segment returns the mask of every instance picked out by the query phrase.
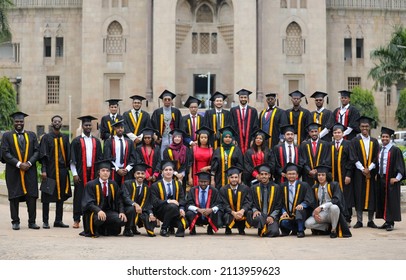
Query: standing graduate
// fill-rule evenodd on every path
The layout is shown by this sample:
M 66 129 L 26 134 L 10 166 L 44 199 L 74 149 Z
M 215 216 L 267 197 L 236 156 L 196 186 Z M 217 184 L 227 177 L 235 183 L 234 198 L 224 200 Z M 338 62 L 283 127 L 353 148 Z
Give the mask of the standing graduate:
M 142 101 L 145 100 L 145 97 L 137 95 L 134 95 L 130 97 L 133 100 L 132 103 L 133 108 L 123 113 L 124 125 L 124 129 L 126 136 L 134 142 L 134 145 L 138 145 L 142 139 L 141 131 L 146 127 L 150 127 L 151 123 L 150 114 L 147 112 L 141 109 L 142 105 Z
M 340 99 L 341 103 L 340 107 L 336 108 L 333 112 L 334 119 L 334 123 L 341 123 L 346 129 L 344 132 L 344 139 L 348 140 L 352 140 L 357 135 L 359 127 L 358 126 L 358 119 L 360 116 L 359 110 L 355 107 L 350 104 L 350 98 L 352 91 L 342 90 L 339 92 L 341 97 Z
M 288 121 L 288 124 L 294 125 L 295 129 L 295 143 L 300 146 L 301 143 L 307 139 L 307 134 L 306 129 L 307 125 L 312 122 L 311 115 L 310 111 L 304 108 L 300 105 L 302 98 L 306 96 L 298 90 L 297 90 L 290 93 L 289 95 L 291 99 L 293 106 L 292 108 L 285 110 Z M 307 98 L 306 101 L 307 104 Z
M 114 135 L 114 130 L 112 124 L 123 119 L 122 115 L 118 113 L 119 109 L 119 102 L 123 100 L 121 99 L 109 99 L 105 101 L 108 102 L 109 106 L 109 114 L 102 117 L 100 123 L 100 138 L 104 141 L 108 139 L 113 135 Z
M 182 116 L 181 124 L 180 129 L 186 132 L 186 136 L 184 140 L 185 144 L 190 147 L 197 145 L 197 136 L 196 132 L 203 126 L 204 119 L 198 112 L 199 105 L 200 105 L 202 101 L 192 96 L 189 96 L 184 105 L 185 107 L 189 108 L 189 114 Z
M 334 123 L 334 119 L 332 111 L 324 107 L 324 98 L 329 94 L 319 91 L 315 91 L 310 97 L 315 99 L 316 110 L 311 112 L 312 116 L 312 121 L 321 125 L 319 129 L 319 138 L 327 142 L 330 142 L 332 138 L 332 135 L 330 131 Z M 328 103 L 328 96 L 327 98 L 327 105 Z

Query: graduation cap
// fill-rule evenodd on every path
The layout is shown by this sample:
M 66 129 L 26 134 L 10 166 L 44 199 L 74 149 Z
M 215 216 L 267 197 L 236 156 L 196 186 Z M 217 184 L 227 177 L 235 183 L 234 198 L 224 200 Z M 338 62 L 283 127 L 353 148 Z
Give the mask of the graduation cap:
M 254 168 L 256 170 L 260 173 L 260 172 L 264 172 L 271 173 L 271 168 L 269 164 L 265 163 L 260 165 L 259 165 Z
M 251 137 L 255 139 L 255 137 L 259 135 L 263 135 L 264 136 L 264 140 L 268 140 L 271 136 L 263 130 L 262 129 L 258 129 L 252 133 L 251 136 Z
M 339 123 L 337 123 L 333 125 L 332 130 L 334 131 L 338 129 L 342 129 L 340 130 L 344 131 L 346 130 L 346 128 L 343 124 Z
M 129 97 L 134 100 L 138 100 L 142 101 L 146 99 L 145 97 L 138 95 L 133 95 Z
M 122 120 L 124 119 L 120 120 L 116 122 L 112 122 L 111 125 L 113 127 L 123 127 L 124 125 L 124 120 Z
M 293 97 L 297 97 L 301 98 L 305 97 L 306 104 L 308 104 L 307 98 L 306 98 L 305 94 L 304 94 L 300 91 L 298 90 L 296 90 L 292 92 L 288 95 L 293 98 Z
M 229 167 L 229 168 L 225 170 L 226 175 L 229 176 L 233 175 L 234 174 L 240 174 L 243 170 L 241 168 L 234 166 L 233 166 Z
M 360 124 L 363 123 L 367 123 L 371 125 L 372 125 L 372 124 L 375 120 L 367 116 L 360 116 L 357 120 Z
M 203 127 L 199 127 L 201 128 L 195 131 L 197 132 L 194 132 L 198 135 L 202 133 L 206 134 L 210 135 L 209 136 L 214 134 L 214 131 L 208 127 L 206 126 L 201 126 Z
M 199 106 L 201 102 L 202 101 L 197 98 L 192 96 L 189 96 L 187 100 L 185 101 L 184 106 L 188 108 L 189 108 L 192 103 L 197 103 L 198 107 Z
M 82 123 L 89 122 L 93 121 L 91 120 L 96 120 L 98 119 L 90 115 L 85 115 L 87 116 L 83 116 L 76 118 L 82 121 Z
M 213 93 L 209 100 L 211 101 L 215 101 L 215 99 L 220 98 L 222 98 L 224 100 L 228 97 L 224 94 L 220 92 L 216 91 L 217 92 Z
M 180 136 L 184 137 L 188 134 L 185 131 L 177 128 L 174 129 L 168 133 L 174 136 L 177 135 L 182 135 Z
M 168 90 L 165 89 L 161 94 L 159 97 L 160 99 L 164 99 L 164 97 L 168 96 L 172 98 L 170 99 L 174 99 L 176 96 L 177 95 L 173 93 Z
M 341 97 L 351 97 L 349 96 L 353 93 L 351 91 L 345 90 L 339 90 L 341 91 L 337 91 L 340 93 Z
M 10 116 L 11 118 L 16 119 L 23 119 L 28 116 L 29 116 L 28 114 L 21 112 L 14 112 L 16 113 L 12 113 Z
M 321 124 L 315 123 L 317 122 L 313 122 L 309 124 L 306 126 L 307 131 L 309 132 L 314 129 L 317 129 L 317 131 L 320 126 L 321 128 Z
M 381 135 L 383 134 L 387 134 L 391 137 L 393 134 L 394 136 L 395 131 L 392 129 L 385 127 L 381 127 Z
M 246 89 L 241 89 L 235 93 L 238 95 L 245 95 L 249 96 L 252 92 Z
M 230 126 L 225 126 L 227 127 L 224 127 L 220 129 L 219 130 L 220 133 L 224 134 L 228 132 L 231 133 L 232 137 L 233 136 L 237 135 L 236 131 Z
M 283 132 L 284 135 L 286 132 L 290 132 L 289 131 L 294 133 L 295 131 L 294 125 L 288 124 L 286 125 L 284 125 L 280 127 L 282 132 Z
M 293 171 L 293 170 L 297 172 L 298 174 L 300 170 L 301 169 L 299 165 L 298 165 L 294 163 L 290 162 L 288 163 L 287 163 L 283 170 L 284 173 L 287 173 L 289 171 Z
M 319 165 L 314 168 L 316 169 L 318 173 L 326 173 L 330 172 L 331 168 L 330 166 L 326 165 Z
M 212 174 L 208 172 L 202 172 L 204 171 L 196 173 L 194 174 L 199 177 L 197 178 L 200 180 L 210 181 L 212 176 Z
M 121 99 L 109 99 L 104 102 L 107 102 L 109 103 L 109 106 L 114 105 L 118 105 L 119 102 L 123 100 Z
M 112 160 L 111 158 L 109 159 L 105 159 L 95 162 L 96 165 L 98 170 L 99 170 L 103 168 L 111 169 L 112 165 Z
M 148 168 L 152 168 L 151 166 L 147 164 L 142 162 L 143 163 L 139 163 L 135 165 L 134 164 L 133 170 L 134 168 L 134 172 L 140 171 L 144 171 L 145 172 Z
M 175 170 L 176 170 L 177 161 L 167 160 L 163 160 L 161 163 L 161 170 L 164 170 L 165 168 L 170 166 L 171 167 Z
M 313 98 L 323 98 L 328 95 L 327 93 L 319 91 L 314 92 L 310 97 Z
M 268 99 L 270 97 L 276 98 L 277 94 L 278 93 L 269 93 L 265 95 Z
M 153 128 L 149 127 L 147 127 L 143 128 L 140 132 L 141 135 L 142 133 L 144 137 L 145 136 L 147 135 L 152 137 L 154 134 L 159 135 L 159 131 Z

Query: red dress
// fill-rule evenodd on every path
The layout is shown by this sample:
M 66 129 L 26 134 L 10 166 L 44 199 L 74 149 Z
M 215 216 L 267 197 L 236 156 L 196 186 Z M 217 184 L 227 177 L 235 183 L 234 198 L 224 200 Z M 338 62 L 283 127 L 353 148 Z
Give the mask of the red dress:
M 207 166 L 211 166 L 211 162 L 213 153 L 213 149 L 210 147 L 204 148 L 196 146 L 194 146 L 193 149 L 193 161 L 192 170 L 193 186 L 197 186 L 198 184 L 198 177 L 194 175 L 196 173 L 201 171 L 201 169 Z

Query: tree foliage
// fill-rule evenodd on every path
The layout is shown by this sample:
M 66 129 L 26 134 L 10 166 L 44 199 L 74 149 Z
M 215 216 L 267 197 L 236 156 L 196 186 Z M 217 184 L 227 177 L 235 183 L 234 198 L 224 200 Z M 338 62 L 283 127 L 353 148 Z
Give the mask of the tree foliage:
M 13 121 L 10 115 L 17 111 L 16 96 L 16 92 L 12 84 L 7 77 L 2 77 L 0 80 L 0 129 L 2 131 L 11 129 L 13 125 Z
M 8 20 L 7 13 L 9 9 L 13 4 L 14 3 L 10 0 L 0 0 L 0 43 L 4 42 L 11 41 L 11 37 L 12 37 L 9 24 L 8 25 Z
M 366 116 L 374 119 L 375 120 L 374 129 L 378 125 L 380 121 L 379 119 L 379 115 L 377 107 L 375 106 L 375 102 L 374 97 L 371 91 L 357 87 L 355 87 L 352 92 L 351 97 L 351 104 L 356 107 L 359 111 L 361 116 Z
M 400 95 L 398 105 L 396 112 L 396 119 L 398 122 L 398 127 L 405 128 L 406 128 L 406 89 L 404 89 L 400 91 Z

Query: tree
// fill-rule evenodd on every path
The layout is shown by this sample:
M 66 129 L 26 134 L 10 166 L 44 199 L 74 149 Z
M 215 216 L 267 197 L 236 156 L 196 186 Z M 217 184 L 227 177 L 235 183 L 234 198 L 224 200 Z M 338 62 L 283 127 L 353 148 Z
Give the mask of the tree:
M 377 107 L 375 106 L 375 102 L 374 97 L 371 91 L 367 90 L 365 90 L 359 87 L 355 87 L 352 92 L 351 97 L 351 104 L 356 107 L 359 111 L 361 116 L 366 116 L 374 119 L 375 120 L 375 124 L 373 125 L 374 129 L 378 125 L 380 121 Z
M 398 127 L 405 128 L 406 128 L 406 89 L 404 89 L 400 91 L 400 96 L 397 109 L 396 112 L 396 119 L 398 122 Z
M 8 10 L 13 4 L 14 3 L 10 0 L 0 0 L 0 43 L 6 42 L 11 40 L 12 35 L 11 34 L 10 28 L 8 22 L 7 14 Z
M 2 131 L 11 129 L 13 125 L 13 121 L 10 115 L 17 111 L 16 96 L 16 92 L 12 84 L 7 77 L 2 77 L 4 78 L 0 78 L 0 130 Z
M 368 77 L 372 78 L 375 82 L 374 87 L 375 90 L 379 86 L 385 86 L 389 87 L 396 83 L 403 82 L 405 81 L 406 67 L 406 29 L 401 26 L 395 26 L 390 40 L 387 46 L 382 46 L 372 51 L 370 56 L 372 60 L 376 60 L 379 62 L 369 71 Z

